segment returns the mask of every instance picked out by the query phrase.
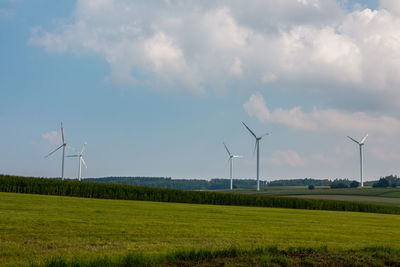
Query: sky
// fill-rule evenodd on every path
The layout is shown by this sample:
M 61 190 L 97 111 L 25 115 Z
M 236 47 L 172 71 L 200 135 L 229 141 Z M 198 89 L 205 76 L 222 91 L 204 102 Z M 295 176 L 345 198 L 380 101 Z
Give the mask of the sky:
M 347 134 L 360 141 L 368 133 L 365 149 L 365 180 L 374 180 L 380 177 L 400 172 L 400 145 L 397 141 L 400 131 L 400 1 L 294 0 L 148 1 L 106 0 L 51 1 L 0 0 L 0 173 L 26 176 L 59 177 L 61 170 L 61 151 L 48 158 L 43 157 L 61 144 L 60 123 L 64 123 L 66 142 L 71 147 L 66 154 L 73 154 L 87 142 L 84 158 L 88 166 L 83 172 L 83 177 L 128 176 L 150 176 L 198 179 L 225 178 L 229 177 L 228 156 L 222 143 L 226 143 L 231 152 L 245 156 L 234 161 L 234 178 L 253 179 L 256 175 L 256 158 L 253 153 L 254 139 L 240 122 L 244 121 L 257 135 L 272 132 L 260 142 L 260 179 L 265 180 L 296 178 L 340 178 L 359 179 L 359 146 L 348 139 Z M 73 179 L 78 175 L 78 161 L 75 157 L 65 160 L 65 175 Z

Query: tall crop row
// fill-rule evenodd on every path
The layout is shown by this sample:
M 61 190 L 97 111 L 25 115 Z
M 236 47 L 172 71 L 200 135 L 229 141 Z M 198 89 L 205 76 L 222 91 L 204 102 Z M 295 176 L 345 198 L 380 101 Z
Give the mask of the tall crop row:
M 245 194 L 240 194 L 224 193 L 201 191 L 192 191 L 135 186 L 118 184 L 114 184 L 91 182 L 81 182 L 74 180 L 60 180 L 54 179 L 34 178 L 0 175 L 0 191 L 5 192 L 24 193 L 37 194 L 94 198 L 150 201 L 203 204 L 224 205 L 249 206 L 285 208 L 321 210 L 364 212 L 396 214 L 400 214 L 400 208 L 354 202 L 329 200 L 307 199 L 268 196 Z

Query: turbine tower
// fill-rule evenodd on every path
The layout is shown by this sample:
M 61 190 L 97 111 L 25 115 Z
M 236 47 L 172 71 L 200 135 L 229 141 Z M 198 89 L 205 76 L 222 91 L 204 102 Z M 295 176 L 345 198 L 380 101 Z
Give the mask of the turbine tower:
M 47 155 L 44 157 L 46 158 L 53 154 L 54 153 L 61 148 L 62 148 L 62 166 L 61 177 L 63 181 L 64 179 L 64 165 L 65 153 L 65 149 L 67 145 L 64 138 L 64 131 L 62 121 L 61 123 L 61 129 L 62 145 L 60 146 L 56 149 L 51 152 Z
M 229 156 L 230 168 L 230 190 L 233 190 L 233 177 L 232 173 L 233 169 L 233 159 L 236 158 L 243 158 L 243 156 L 239 155 L 235 155 L 231 154 L 231 153 L 227 147 L 225 143 L 223 143 L 226 150 Z
M 261 136 L 257 137 L 251 129 L 243 122 L 242 123 L 247 129 L 254 137 L 256 139 L 254 151 L 257 150 L 257 191 L 261 190 L 260 189 L 259 174 L 259 141 L 265 136 L 270 134 L 270 132 L 268 132 Z
M 368 136 L 368 134 L 366 134 L 364 138 L 359 142 L 351 137 L 350 136 L 346 136 L 350 139 L 359 145 L 360 157 L 360 175 L 361 187 L 363 187 L 363 181 L 364 171 L 363 153 L 363 149 L 362 149 L 366 140 Z
M 79 159 L 78 177 L 78 180 L 81 181 L 82 168 L 81 168 L 82 166 L 82 162 L 87 169 L 87 166 L 83 158 L 83 153 L 85 148 L 87 144 L 86 142 L 85 142 L 82 148 L 81 152 L 75 155 L 69 155 L 66 157 L 78 157 Z

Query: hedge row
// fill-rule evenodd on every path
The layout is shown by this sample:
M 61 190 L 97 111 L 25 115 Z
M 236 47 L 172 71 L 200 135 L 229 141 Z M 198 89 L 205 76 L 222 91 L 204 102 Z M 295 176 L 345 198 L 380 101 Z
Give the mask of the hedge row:
M 81 182 L 74 180 L 61 180 L 41 178 L 32 178 L 12 176 L 0 175 L 0 191 L 5 192 L 23 193 L 93 198 L 152 201 L 165 202 L 188 203 L 222 205 L 251 206 L 303 209 L 364 212 L 394 214 L 400 214 L 400 208 L 354 202 L 327 200 L 309 199 L 243 194 L 222 193 L 202 191 L 190 191 L 174 189 L 167 189 L 103 183 L 89 182 Z

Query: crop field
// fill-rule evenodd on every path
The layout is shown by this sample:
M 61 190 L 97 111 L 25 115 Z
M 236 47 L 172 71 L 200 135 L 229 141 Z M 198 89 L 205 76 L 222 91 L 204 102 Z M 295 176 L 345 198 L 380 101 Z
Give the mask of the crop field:
M 293 195 L 288 197 L 292 197 L 300 198 L 315 199 L 324 199 L 331 200 L 348 201 L 352 201 L 372 204 L 376 204 L 390 206 L 400 207 L 400 198 L 386 197 L 365 196 L 359 195 L 330 195 L 332 194 L 320 195 L 309 194 L 307 195 Z
M 58 256 L 68 259 L 87 259 L 106 256 L 111 258 L 121 256 L 131 252 L 140 252 L 153 257 L 181 249 L 220 249 L 234 247 L 250 250 L 262 246 L 275 246 L 282 249 L 299 246 L 316 248 L 325 246 L 335 251 L 351 249 L 355 250 L 367 247 L 389 247 L 396 250 L 400 249 L 400 216 L 385 214 L 291 209 L 253 207 L 227 206 L 123 200 L 91 199 L 70 197 L 6 193 L 0 193 L 0 266 L 7 266 L 37 264 L 44 264 L 47 260 Z
M 305 186 L 271 186 L 263 188 L 261 192 L 256 192 L 255 190 L 245 189 L 239 189 L 235 191 L 236 193 L 249 194 L 257 194 L 271 196 L 278 196 L 293 197 L 307 199 L 320 199 L 333 200 L 357 202 L 369 204 L 375 204 L 394 207 L 400 207 L 400 189 L 396 188 L 374 188 L 370 187 L 358 188 L 354 188 L 332 189 L 326 186 L 317 186 L 314 190 L 310 190 Z
M 353 188 L 335 189 L 331 189 L 327 187 L 317 187 L 313 190 L 306 189 L 308 188 L 304 186 L 272 186 L 263 188 L 258 194 L 279 196 L 300 195 L 349 195 L 370 196 L 379 197 L 396 198 L 400 198 L 400 188 L 367 188 L 369 187 L 361 188 Z M 239 189 L 234 191 L 237 193 L 255 193 L 254 190 L 243 189 Z
M 400 207 L 400 188 L 371 188 L 373 187 L 355 188 L 334 189 L 324 186 L 317 187 L 313 190 L 309 190 L 306 186 L 272 186 L 270 187 L 265 187 L 259 192 L 249 189 L 239 189 L 234 191 L 235 193 L 250 194 L 257 194 L 271 196 L 284 196 L 308 199 L 314 199 L 335 200 L 357 202 L 372 204 L 384 205 L 385 206 Z

